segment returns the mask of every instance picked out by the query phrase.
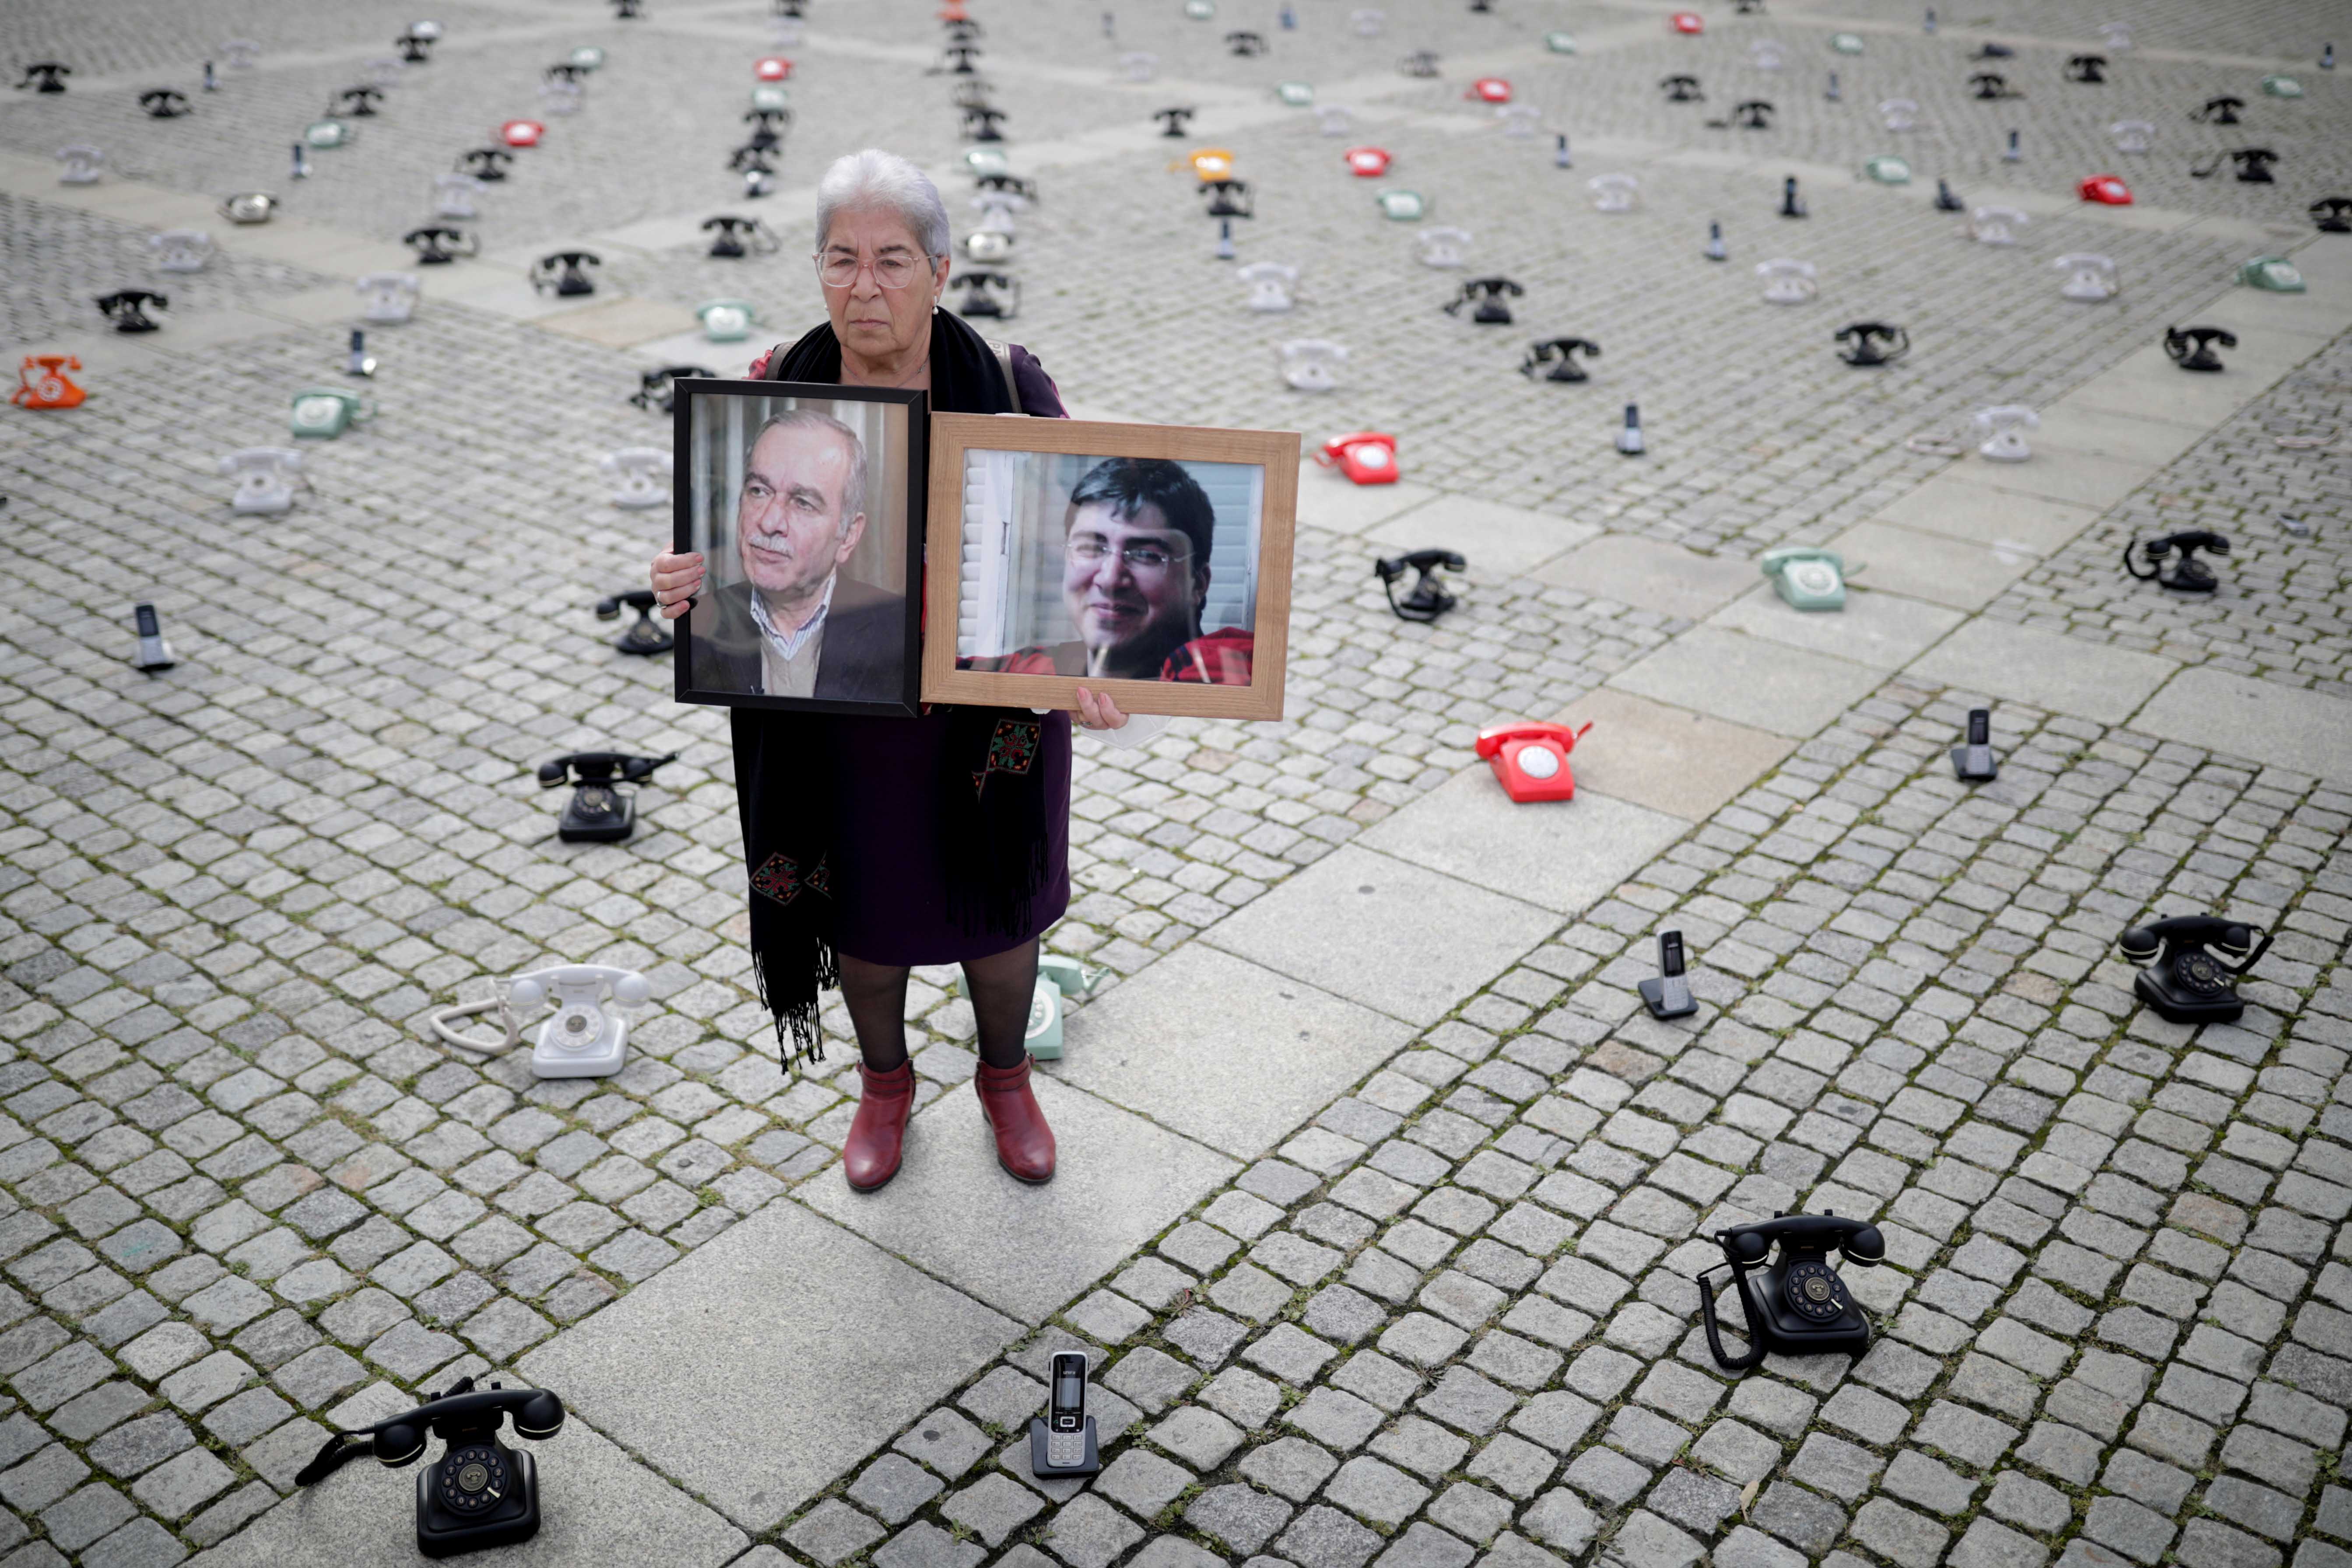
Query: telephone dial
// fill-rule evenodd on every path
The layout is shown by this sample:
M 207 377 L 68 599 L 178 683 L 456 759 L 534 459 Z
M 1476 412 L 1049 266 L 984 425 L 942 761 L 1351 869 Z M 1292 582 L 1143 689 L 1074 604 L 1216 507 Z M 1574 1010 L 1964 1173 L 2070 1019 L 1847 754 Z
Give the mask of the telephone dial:
M 739 300 L 724 300 L 707 302 L 696 308 L 696 314 L 702 323 L 706 339 L 713 342 L 738 342 L 747 338 L 759 319 L 756 308 L 751 302 Z
M 1548 723 L 1526 723 L 1494 726 L 1480 732 L 1474 746 L 1477 755 L 1488 761 L 1492 771 L 1512 802 L 1522 804 L 1574 799 L 1575 786 L 1568 758 L 1577 742 L 1593 727 L 1590 721 L 1580 728 Z
M 2307 283 L 2298 268 L 2284 257 L 2270 255 L 2254 257 L 2241 265 L 2236 275 L 2238 282 L 2263 290 L 2288 293 L 2300 293 L 2307 291 Z
M 705 220 L 699 226 L 702 230 L 715 233 L 708 256 L 726 259 L 742 258 L 751 254 L 771 255 L 779 248 L 781 241 L 760 219 L 734 215 L 719 215 Z
M 1385 174 L 1392 163 L 1391 154 L 1386 150 L 1377 146 L 1365 145 L 1346 149 L 1342 155 L 1349 171 L 1358 178 L 1376 178 Z
M 2032 453 L 2021 432 L 2039 427 L 2038 414 L 2023 405 L 1997 405 L 1977 410 L 1971 418 L 1979 435 L 1985 437 L 1977 448 L 1979 455 L 1990 461 L 2011 463 L 2028 461 Z
M 414 273 L 377 272 L 365 274 L 355 279 L 355 288 L 363 300 L 362 320 L 372 324 L 401 324 L 412 319 L 421 287 L 419 279 Z
M 1087 995 L 1110 973 L 1106 968 L 1086 965 L 1077 960 L 1051 953 L 1041 954 L 1031 1005 L 1024 1030 L 1024 1047 L 1028 1055 L 1039 1060 L 1056 1060 L 1065 1057 L 1065 999 Z M 960 971 L 950 984 L 950 994 L 959 997 L 967 995 Z
M 176 89 L 160 89 L 142 92 L 137 99 L 140 106 L 151 118 L 166 119 L 181 117 L 192 112 L 193 106 L 185 94 Z
M 335 438 L 348 429 L 373 416 L 374 409 L 358 393 L 338 388 L 309 388 L 296 393 L 291 399 L 290 430 L 297 437 L 318 438 Z
M 625 510 L 646 510 L 666 505 L 670 498 L 669 482 L 673 470 L 673 456 L 667 449 L 648 447 L 623 447 L 600 459 L 599 468 L 614 483 L 612 504 Z M 624 647 L 623 651 L 636 652 L 659 650 Z M 609 618 L 600 605 L 599 618 Z
M 1031 1417 L 1029 1431 L 1031 1472 L 1041 1479 L 1091 1476 L 1101 1470 L 1096 1417 L 1085 1414 L 1085 1392 L 1088 1363 L 1083 1352 L 1056 1352 L 1052 1358 L 1048 1415 Z
M 642 784 L 659 767 L 677 759 L 676 752 L 657 758 L 602 752 L 565 754 L 541 765 L 536 775 L 543 790 L 573 784 L 575 792 L 565 804 L 559 821 L 558 838 L 565 842 L 616 842 L 627 839 L 635 828 L 635 794 L 622 792 L 617 786 L 624 784 Z
M 1441 568 L 1459 572 L 1467 569 L 1465 558 L 1457 552 L 1443 550 L 1423 550 L 1398 557 L 1377 559 L 1373 567 L 1381 583 L 1391 611 L 1400 618 L 1419 623 L 1432 623 L 1459 602 L 1444 585 L 1437 574 Z M 1418 574 L 1417 579 L 1402 601 L 1398 600 L 1393 588 L 1409 569 Z
M 1679 102 L 1704 101 L 1704 94 L 1697 77 L 1686 74 L 1675 74 L 1660 79 L 1659 88 L 1665 93 L 1667 101 Z
M 2311 204 L 2306 210 L 2320 232 L 2344 234 L 2352 232 L 2352 198 L 2336 196 L 2324 198 Z
M 103 150 L 86 144 L 73 144 L 59 149 L 56 156 L 64 165 L 59 176 L 59 183 L 65 184 L 87 184 L 98 183 L 104 160 Z
M 1284 312 L 1293 308 L 1294 300 L 1289 290 L 1299 275 L 1297 268 L 1274 262 L 1255 262 L 1239 268 L 1235 277 L 1248 287 L 1246 308 L 1255 312 Z
M 536 1078 L 611 1077 L 625 1067 L 627 1021 L 621 1014 L 645 1005 L 650 995 L 648 982 L 635 971 L 584 963 L 544 969 L 499 982 L 499 994 L 488 1000 L 441 1008 L 428 1016 L 436 1037 L 452 1046 L 484 1056 L 504 1054 L 520 1044 L 523 1029 L 542 1006 L 551 1004 L 557 1011 L 540 1025 L 530 1064 Z M 496 1043 L 459 1032 L 461 1020 L 496 1011 L 505 1038 Z
M 1702 1318 L 1711 1354 L 1725 1371 L 1746 1371 L 1760 1363 L 1769 1352 L 1795 1356 L 1844 1353 L 1858 1359 L 1870 1342 L 1870 1327 L 1825 1256 L 1833 1249 L 1854 1267 L 1875 1268 L 1885 1258 L 1885 1240 L 1876 1226 L 1824 1211 L 1821 1215 L 1775 1214 L 1772 1218 L 1717 1231 L 1714 1237 L 1725 1259 L 1697 1274 Z M 1730 1268 L 1751 1342 L 1749 1350 L 1737 1359 L 1724 1351 L 1708 1277 L 1718 1268 Z M 1777 1247 L 1779 1255 L 1766 1267 L 1767 1254 Z M 1749 1271 L 1761 1268 L 1760 1282 Z
M 1636 176 L 1620 172 L 1595 176 L 1588 181 L 1588 186 L 1594 194 L 1594 210 L 1610 214 L 1628 214 L 1637 210 L 1640 204 L 1639 182 Z
M 566 250 L 549 254 L 533 264 L 529 275 L 534 291 L 546 292 L 551 289 L 558 297 L 574 297 L 593 294 L 595 287 L 584 269 L 601 268 L 601 258 L 593 253 L 582 250 Z
M 1972 210 L 1965 233 L 1978 243 L 1997 246 L 2010 246 L 2017 243 L 2017 231 L 2030 224 L 2029 216 L 2018 209 L 2002 205 L 1984 205 Z
M 1383 433 L 1365 431 L 1334 437 L 1312 455 L 1314 462 L 1328 468 L 1336 465 L 1347 479 L 1359 486 L 1393 483 L 1399 475 L 1394 454 L 1396 437 Z
M 377 112 L 376 105 L 385 96 L 381 89 L 372 86 L 360 85 L 345 89 L 331 96 L 327 112 L 331 115 L 345 114 L 354 117 L 374 117 Z
M 1969 82 L 1973 90 L 1973 97 L 1979 100 L 1992 101 L 2024 96 L 2011 86 L 2003 75 L 1992 72 L 1982 72 L 1970 76 Z
M 629 396 L 628 401 L 639 408 L 668 415 L 675 413 L 676 381 L 688 378 L 716 379 L 717 373 L 708 368 L 695 365 L 670 365 L 642 373 L 640 389 Z
M 2118 177 L 2111 174 L 2099 174 L 2086 177 L 2078 184 L 2077 194 L 2080 200 L 2096 205 L 2134 205 L 2135 199 L 2127 184 Z
M 121 289 L 96 298 L 95 302 L 100 310 L 113 322 L 117 332 L 130 335 L 158 331 L 161 325 L 145 313 L 148 308 L 167 309 L 170 302 L 165 295 L 141 289 Z
M 2053 264 L 2056 269 L 2068 273 L 2068 280 L 2060 288 L 2063 298 L 2078 302 L 2102 302 L 2115 297 L 2121 289 L 2116 262 L 2105 255 L 2071 254 L 2055 258 Z
M 1465 265 L 1465 249 L 1474 238 L 1470 232 L 1454 226 L 1435 226 L 1421 231 L 1417 237 L 1419 258 L 1423 264 L 1433 268 L 1450 268 Z
M 294 485 L 301 471 L 302 455 L 289 448 L 266 447 L 240 449 L 220 458 L 217 471 L 238 480 L 231 500 L 233 512 L 245 515 L 278 515 L 290 510 L 294 501 Z
M 156 254 L 155 265 L 158 270 L 173 273 L 192 273 L 204 270 L 215 247 L 211 237 L 204 231 L 190 229 L 172 229 L 150 237 L 149 246 Z
M 2145 154 L 2151 150 L 2156 129 L 2152 122 L 2139 120 L 2116 121 L 2109 128 L 2117 151 L 2129 154 Z
M 134 623 L 135 643 L 132 663 L 134 668 L 152 675 L 174 667 L 177 658 L 161 632 L 159 617 L 152 603 L 142 603 L 134 606 Z
M 440 218 L 470 219 L 479 216 L 473 199 L 485 188 L 479 178 L 470 174 L 450 173 L 436 175 L 434 181 L 435 216 Z
M 1990 710 L 1979 708 L 1969 711 L 1963 743 L 1949 752 L 1957 778 L 1964 782 L 1990 782 L 1998 776 L 1998 758 L 1990 744 Z
M 2109 62 L 2105 57 L 2095 54 L 2080 54 L 2070 57 L 2065 67 L 2066 79 L 2084 84 L 2104 84 L 2107 79 L 2104 73 Z
M 2167 353 L 2183 370 L 2206 373 L 2218 373 L 2225 368 L 2214 346 L 2234 349 L 2239 342 L 2232 331 L 2216 327 L 2194 326 L 2186 329 L 2168 327 L 2163 342 Z
M 1318 393 L 1333 391 L 1338 384 L 1337 366 L 1349 355 L 1344 345 L 1322 340 L 1295 340 L 1281 343 L 1276 350 L 1286 384 L 1297 390 Z
M 2240 111 L 2247 106 L 2245 100 L 2235 96 L 2222 95 L 2210 99 L 2189 115 L 2192 120 L 2217 125 L 2235 125 L 2242 122 Z
M 507 179 L 507 169 L 514 154 L 504 147 L 483 147 L 471 150 L 460 155 L 457 164 L 456 172 L 470 174 L 482 181 L 495 183 Z
M 1771 259 L 1757 264 L 1756 274 L 1764 280 L 1763 298 L 1767 302 L 1793 305 L 1809 302 L 1816 297 L 1818 290 L 1816 268 L 1809 262 L 1786 258 Z
M 1021 298 L 1021 281 L 1009 272 L 989 269 L 971 269 L 957 274 L 950 281 L 950 289 L 961 292 L 961 303 L 955 308 L 965 318 L 1010 319 L 1017 314 Z
M 2272 937 L 2243 923 L 2213 917 L 2177 917 L 2126 931 L 2117 941 L 2118 952 L 2127 962 L 2140 967 L 2133 984 L 2136 994 L 2168 1021 L 2194 1025 L 2233 1022 L 2242 1016 L 2245 1007 L 2231 983 L 2250 970 L 2270 947 Z M 2223 955 L 2217 959 L 2208 947 Z
M 42 62 L 25 66 L 25 77 L 15 86 L 20 90 L 30 89 L 43 94 L 60 94 L 68 90 L 62 79 L 74 74 L 70 67 L 58 62 Z
M 1779 596 L 1794 607 L 1805 611 L 1842 610 L 1845 605 L 1844 562 L 1839 553 L 1821 547 L 1792 545 L 1766 550 L 1758 559 L 1762 574 L 1772 581 Z
M 1892 363 L 1906 355 L 1910 346 L 1906 331 L 1898 325 L 1875 321 L 1857 321 L 1840 329 L 1835 335 L 1843 361 L 1852 366 L 1865 367 Z
M 479 250 L 478 238 L 466 231 L 449 226 L 423 226 L 402 236 L 402 242 L 416 249 L 418 265 L 439 265 L 451 263 L 462 257 L 476 256 Z
M 1465 304 L 1475 305 L 1471 320 L 1479 324 L 1510 324 L 1513 319 L 1504 297 L 1523 297 L 1524 288 L 1507 278 L 1493 276 L 1464 280 L 1456 297 L 1442 308 L 1448 315 L 1458 315 Z
M 1690 993 L 1686 978 L 1684 942 L 1680 931 L 1671 930 L 1661 932 L 1658 939 L 1659 976 L 1639 980 L 1636 987 L 1649 1014 L 1654 1017 L 1664 1021 L 1697 1013 L 1698 1005 Z
M 1519 369 L 1522 374 L 1533 378 L 1539 367 L 1546 367 L 1543 379 L 1559 383 L 1581 383 L 1590 380 L 1590 374 L 1576 357 L 1580 353 L 1588 358 L 1599 358 L 1601 353 L 1601 346 L 1592 341 L 1578 337 L 1561 337 L 1530 343 Z
M 537 1442 L 554 1437 L 562 1426 L 566 1412 L 558 1395 L 540 1390 L 505 1390 L 498 1381 L 480 1391 L 470 1375 L 420 1407 L 367 1428 L 337 1431 L 295 1478 L 297 1486 L 315 1485 L 350 1458 L 371 1453 L 388 1468 L 405 1467 L 424 1455 L 429 1432 L 447 1445 L 441 1458 L 417 1476 L 416 1535 L 418 1552 L 433 1559 L 530 1540 L 541 1523 L 535 1459 L 528 1450 L 509 1449 L 499 1441 L 500 1427 L 510 1414 L 517 1436 Z
M 2205 595 L 2218 591 L 2218 578 L 2207 563 L 2196 558 L 2196 552 L 2206 551 L 2218 557 L 2231 554 L 2231 542 L 2226 536 L 2209 531 L 2185 531 L 2126 546 L 2123 561 L 2128 575 L 2142 581 L 2157 581 L 2161 588 L 2177 593 Z M 2149 565 L 2143 573 L 2134 563 L 2135 550 Z

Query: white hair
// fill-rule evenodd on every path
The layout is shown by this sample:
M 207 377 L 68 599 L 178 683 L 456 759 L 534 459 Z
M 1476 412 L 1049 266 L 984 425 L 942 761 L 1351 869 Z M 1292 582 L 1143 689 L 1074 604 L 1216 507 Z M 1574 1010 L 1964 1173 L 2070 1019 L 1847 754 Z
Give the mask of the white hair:
M 881 207 L 900 216 L 928 256 L 935 259 L 950 254 L 950 217 L 934 183 L 908 160 L 883 150 L 871 148 L 838 157 L 828 168 L 818 184 L 816 222 L 817 249 L 824 251 L 835 215 L 848 207 Z
M 755 433 L 746 454 L 772 429 L 815 430 L 838 437 L 845 444 L 849 463 L 835 521 L 845 529 L 851 519 L 865 511 L 867 474 L 864 441 L 851 426 L 814 408 L 796 407 L 769 416 Z

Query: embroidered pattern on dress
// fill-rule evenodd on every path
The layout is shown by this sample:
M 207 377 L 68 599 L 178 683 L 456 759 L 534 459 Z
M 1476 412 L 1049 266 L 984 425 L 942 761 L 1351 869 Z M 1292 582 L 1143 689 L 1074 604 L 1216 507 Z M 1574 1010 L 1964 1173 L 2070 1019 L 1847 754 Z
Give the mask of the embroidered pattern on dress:
M 779 852 L 772 855 L 753 874 L 750 882 L 753 889 L 782 904 L 789 905 L 797 895 L 803 884 L 797 862 Z
M 1036 722 L 1008 720 L 999 721 L 992 736 L 984 767 L 973 774 L 976 794 L 982 792 L 989 775 L 996 771 L 1021 776 L 1028 773 L 1036 755 L 1042 727 Z

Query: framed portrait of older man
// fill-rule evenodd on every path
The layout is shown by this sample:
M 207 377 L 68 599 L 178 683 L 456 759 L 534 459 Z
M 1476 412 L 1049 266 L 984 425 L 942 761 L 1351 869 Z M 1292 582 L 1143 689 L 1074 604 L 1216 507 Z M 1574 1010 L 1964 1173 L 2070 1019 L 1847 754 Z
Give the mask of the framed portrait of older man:
M 924 701 L 1073 708 L 1079 686 L 1106 692 L 1126 711 L 1255 720 L 1281 718 L 1299 442 L 1297 433 L 934 414 L 928 519 L 928 593 L 921 692 Z
M 691 702 L 906 716 L 919 711 L 922 523 L 928 439 L 924 393 L 782 382 L 688 379 L 676 383 L 675 549 L 705 557 L 705 587 L 677 627 L 676 696 Z

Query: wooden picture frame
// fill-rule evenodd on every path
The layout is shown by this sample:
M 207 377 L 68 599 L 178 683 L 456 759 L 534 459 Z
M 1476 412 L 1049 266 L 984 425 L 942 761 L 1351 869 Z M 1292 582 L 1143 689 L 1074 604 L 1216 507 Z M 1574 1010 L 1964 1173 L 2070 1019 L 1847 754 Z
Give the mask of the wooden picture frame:
M 927 702 L 1075 710 L 1079 685 L 1106 694 L 1125 711 L 1258 721 L 1282 717 L 1300 439 L 1297 433 L 937 413 L 932 416 L 921 698 Z M 1122 658 L 1129 673 L 1087 675 Z M 1097 499 L 1071 505 L 1077 488 Z
M 675 620 L 675 698 L 681 702 L 909 718 L 919 712 L 922 569 L 929 429 L 925 392 L 759 380 L 687 378 L 674 382 L 673 549 L 705 554 L 706 580 L 689 612 Z M 818 639 L 787 655 L 769 634 L 779 623 L 772 609 L 805 586 L 806 569 L 795 563 L 788 542 L 830 523 L 836 542 L 849 524 L 837 512 L 856 491 L 843 469 L 839 433 L 820 421 L 782 429 L 759 461 L 782 483 L 809 479 L 790 499 L 761 483 L 752 451 L 773 417 L 808 412 L 850 432 L 851 448 L 863 456 L 863 525 L 835 566 Z M 752 582 L 753 558 L 739 536 L 750 506 L 763 519 L 782 519 L 795 507 L 816 507 L 828 489 L 836 491 L 833 519 L 818 511 L 775 536 L 786 548 L 759 556 L 759 569 L 774 585 L 764 590 Z M 807 692 L 776 696 L 775 689 L 803 686 Z

